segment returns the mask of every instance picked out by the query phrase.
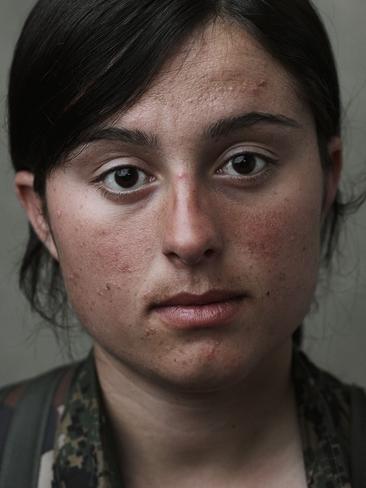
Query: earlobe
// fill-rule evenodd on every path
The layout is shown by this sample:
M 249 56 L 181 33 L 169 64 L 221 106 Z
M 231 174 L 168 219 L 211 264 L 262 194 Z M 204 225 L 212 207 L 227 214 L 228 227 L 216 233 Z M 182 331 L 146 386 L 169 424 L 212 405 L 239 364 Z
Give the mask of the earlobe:
M 54 259 L 58 261 L 58 254 L 50 228 L 47 217 L 44 212 L 43 203 L 41 197 L 34 191 L 34 175 L 28 171 L 18 171 L 15 176 L 15 186 L 17 198 L 24 209 L 33 228 L 38 237 L 48 250 Z
M 329 164 L 325 171 L 325 191 L 323 205 L 323 217 L 326 217 L 336 197 L 337 191 L 338 190 L 341 176 L 343 163 L 342 148 L 342 142 L 340 137 L 336 136 L 331 139 L 328 145 Z

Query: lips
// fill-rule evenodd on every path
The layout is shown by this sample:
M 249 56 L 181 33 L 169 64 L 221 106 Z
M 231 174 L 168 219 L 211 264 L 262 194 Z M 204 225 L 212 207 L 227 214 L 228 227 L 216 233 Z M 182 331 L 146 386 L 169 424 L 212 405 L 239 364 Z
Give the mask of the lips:
M 181 293 L 164 300 L 153 306 L 153 311 L 166 326 L 175 329 L 189 329 L 227 326 L 231 324 L 240 311 L 244 301 L 245 295 L 236 292 L 224 290 L 212 290 L 200 295 L 196 295 L 188 293 Z
M 226 301 L 244 297 L 244 294 L 239 292 L 224 290 L 212 290 L 200 295 L 186 293 L 180 293 L 162 301 L 153 306 L 159 307 L 170 306 L 194 306 L 205 305 L 222 302 L 226 302 Z

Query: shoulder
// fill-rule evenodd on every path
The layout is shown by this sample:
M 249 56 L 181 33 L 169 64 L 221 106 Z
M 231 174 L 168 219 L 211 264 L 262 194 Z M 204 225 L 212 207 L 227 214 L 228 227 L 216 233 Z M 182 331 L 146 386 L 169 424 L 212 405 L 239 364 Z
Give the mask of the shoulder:
M 63 392 L 65 386 L 71 382 L 67 379 L 71 379 L 72 373 L 78 365 L 80 363 L 74 363 L 58 367 L 36 376 L 16 383 L 7 385 L 0 387 L 0 408 L 11 410 L 15 410 L 17 407 L 26 396 L 35 391 L 40 391 L 42 387 L 51 389 L 55 386 L 54 391 L 61 389 Z
M 366 419 L 366 393 L 365 389 L 357 384 L 343 381 L 335 375 L 325 370 L 318 366 L 302 351 L 297 351 L 297 361 L 295 385 L 299 396 L 302 407 L 308 418 L 318 429 L 320 433 L 324 434 L 326 425 L 328 432 L 333 432 L 338 438 L 348 456 L 350 455 L 352 440 L 352 433 L 355 428 L 360 423 L 360 415 Z
M 304 396 L 307 395 L 307 401 L 316 396 L 322 399 L 327 405 L 332 415 L 336 418 L 341 414 L 348 417 L 352 416 L 352 403 L 356 397 L 366 397 L 366 389 L 356 383 L 343 381 L 334 374 L 318 366 L 302 351 L 298 350 L 295 354 L 297 367 L 296 365 L 295 379 Z
M 350 398 L 353 388 L 361 389 L 366 391 L 363 387 L 352 382 L 347 382 L 342 380 L 334 374 L 320 367 L 303 351 L 299 349 L 294 349 L 294 362 L 296 365 L 295 375 L 300 381 L 304 381 L 315 387 L 320 392 L 326 395 L 331 395 L 335 397 L 339 397 L 345 400 Z
M 359 479 L 366 480 L 366 471 L 364 467 L 364 458 L 366 451 L 366 400 L 365 389 L 353 383 L 343 381 L 335 375 L 319 367 L 300 350 L 295 350 L 293 358 L 293 377 L 300 423 L 303 435 L 304 456 L 314 479 L 328 477 L 333 487 L 333 480 L 338 480 L 340 486 L 349 486 L 349 480 Z M 363 481 L 355 486 L 366 486 Z
M 3 460 L 4 451 L 9 443 L 13 444 L 13 437 L 19 437 L 20 432 L 33 424 L 42 437 L 39 441 L 41 448 L 41 455 L 53 448 L 54 433 L 66 399 L 75 371 L 80 363 L 76 363 L 53 369 L 36 377 L 0 388 L 0 464 Z

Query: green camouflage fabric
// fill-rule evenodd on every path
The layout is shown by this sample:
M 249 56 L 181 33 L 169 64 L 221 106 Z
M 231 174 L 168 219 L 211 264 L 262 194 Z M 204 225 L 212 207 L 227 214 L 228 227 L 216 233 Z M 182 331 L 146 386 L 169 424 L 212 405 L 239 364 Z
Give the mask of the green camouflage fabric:
M 72 383 L 69 394 L 55 437 L 53 473 L 52 488 L 107 488 L 122 487 L 119 477 L 117 465 L 114 459 L 114 447 L 110 428 L 102 405 L 101 395 L 94 365 L 93 355 L 91 353 L 85 362 L 81 363 Z
M 294 347 L 292 366 L 292 376 L 295 387 L 295 392 L 302 443 L 308 488 L 351 488 L 350 477 L 350 387 L 314 365 L 303 352 Z M 57 429 L 55 439 L 52 488 L 123 488 L 122 476 L 123 468 L 119 469 L 115 455 L 116 451 L 112 433 L 104 408 L 94 364 L 93 356 L 91 353 L 87 360 L 81 363 L 72 383 L 67 401 Z

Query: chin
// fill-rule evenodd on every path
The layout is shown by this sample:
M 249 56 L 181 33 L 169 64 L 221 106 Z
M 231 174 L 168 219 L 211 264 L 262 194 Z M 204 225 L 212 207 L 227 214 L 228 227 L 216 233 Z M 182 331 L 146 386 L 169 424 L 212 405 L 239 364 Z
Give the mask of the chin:
M 225 329 L 204 329 L 181 334 L 178 339 L 156 333 L 140 337 L 139 341 L 122 342 L 106 340 L 105 333 L 98 338 L 104 343 L 97 341 L 104 357 L 112 367 L 111 361 L 122 374 L 137 384 L 145 385 L 145 387 L 160 387 L 168 391 L 193 392 L 218 392 L 228 389 L 257 375 L 273 376 L 273 371 L 283 359 L 288 358 L 291 350 L 291 337 L 289 331 L 281 330 L 269 332 L 264 326 L 255 328 L 247 326 Z
M 257 366 L 263 359 L 266 351 L 259 348 L 246 348 L 237 343 L 234 345 L 215 341 L 210 344 L 209 342 L 192 345 L 178 351 L 173 350 L 168 354 L 164 356 L 163 361 L 158 364 L 151 365 L 147 374 L 151 380 L 169 390 L 191 393 L 217 392 L 226 390 L 244 381 L 253 374 Z

